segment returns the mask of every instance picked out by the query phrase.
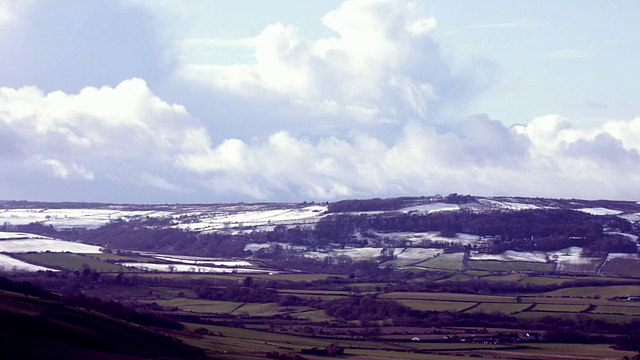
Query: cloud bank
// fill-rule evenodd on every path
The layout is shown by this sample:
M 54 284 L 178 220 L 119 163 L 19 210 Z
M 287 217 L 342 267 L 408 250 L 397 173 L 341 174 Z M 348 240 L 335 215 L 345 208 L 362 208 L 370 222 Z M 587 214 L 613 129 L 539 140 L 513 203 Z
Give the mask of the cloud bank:
M 296 27 L 279 23 L 270 25 L 248 43 L 255 47 L 254 63 L 227 65 L 181 61 L 173 76 L 188 95 L 211 102 L 218 112 L 195 115 L 184 105 L 162 98 L 143 78 L 133 77 L 102 87 L 87 86 L 78 91 L 43 91 L 39 86 L 0 87 L 0 164 L 6 171 L 0 178 L 6 185 L 0 197 L 13 198 L 12 194 L 30 194 L 18 184 L 21 179 L 44 178 L 51 189 L 50 197 L 57 200 L 74 199 L 72 187 L 100 189 L 84 193 L 93 201 L 121 201 L 125 193 L 131 201 L 210 201 L 259 200 L 282 201 L 325 200 L 457 192 L 475 194 L 599 198 L 639 198 L 640 171 L 640 118 L 610 120 L 598 127 L 583 130 L 559 115 L 543 115 L 524 124 L 509 126 L 484 114 L 464 115 L 464 106 L 490 87 L 491 69 L 480 65 L 457 66 L 438 41 L 437 20 L 409 1 L 347 1 L 321 19 L 336 35 L 307 42 L 299 36 Z

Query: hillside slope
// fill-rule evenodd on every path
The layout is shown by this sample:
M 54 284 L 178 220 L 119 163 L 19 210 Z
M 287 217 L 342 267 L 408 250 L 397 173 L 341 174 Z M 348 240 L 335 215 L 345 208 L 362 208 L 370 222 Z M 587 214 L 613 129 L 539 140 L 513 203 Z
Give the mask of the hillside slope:
M 100 314 L 63 305 L 59 303 L 5 290 L 6 286 L 1 286 L 0 295 L 0 358 L 5 359 L 103 359 L 107 360 L 142 359 L 190 359 L 205 358 L 201 350 L 183 344 L 176 339 L 119 321 Z

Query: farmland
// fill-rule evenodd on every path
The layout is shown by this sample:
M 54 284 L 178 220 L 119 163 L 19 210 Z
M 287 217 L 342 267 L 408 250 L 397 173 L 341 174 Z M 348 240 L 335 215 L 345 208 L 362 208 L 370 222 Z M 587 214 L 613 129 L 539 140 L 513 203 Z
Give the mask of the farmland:
M 348 201 L 329 204 L 237 204 L 136 206 L 112 205 L 66 208 L 52 204 L 35 204 L 3 209 L 4 231 L 0 231 L 0 262 L 8 278 L 41 286 L 61 294 L 118 303 L 135 311 L 178 321 L 184 328 L 161 330 L 166 334 L 203 349 L 213 358 L 241 359 L 264 358 L 266 353 L 313 358 L 313 351 L 340 351 L 358 358 L 420 358 L 449 359 L 474 356 L 498 358 L 620 358 L 633 355 L 633 332 L 640 320 L 640 260 L 637 255 L 638 226 L 627 221 L 640 213 L 640 205 L 627 202 L 611 202 L 455 197 L 448 199 L 417 198 L 405 200 Z M 579 349 L 566 343 L 580 343 Z

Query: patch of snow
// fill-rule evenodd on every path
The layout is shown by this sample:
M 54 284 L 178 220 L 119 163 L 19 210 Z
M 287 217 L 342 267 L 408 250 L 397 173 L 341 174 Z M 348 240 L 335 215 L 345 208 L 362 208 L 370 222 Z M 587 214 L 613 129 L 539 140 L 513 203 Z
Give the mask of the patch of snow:
M 270 247 L 271 245 L 271 243 L 249 243 L 245 245 L 244 250 L 245 251 L 250 251 L 255 252 L 261 249 L 265 249 Z
M 305 251 L 309 248 L 307 246 L 297 245 L 292 245 L 288 243 L 270 242 L 268 243 L 249 243 L 244 246 L 244 251 L 250 251 L 254 252 L 258 251 L 262 249 L 267 249 L 273 246 L 279 245 L 284 249 L 288 251 L 292 251 L 301 252 Z
M 18 232 L 8 232 L 0 231 L 0 241 L 6 240 L 29 239 L 48 239 L 48 237 L 33 234 Z
M 138 263 L 134 262 L 123 262 L 118 264 L 122 266 L 135 268 L 146 271 L 173 272 L 183 272 L 206 273 L 238 273 L 249 274 L 268 273 L 271 272 L 267 270 L 240 268 L 222 267 L 203 266 L 191 264 L 180 264 L 182 263 L 170 264 L 146 263 L 142 262 Z
M 632 213 L 628 214 L 621 214 L 617 216 L 631 222 L 640 222 L 640 213 Z
M 416 212 L 420 213 L 427 214 L 435 212 L 448 211 L 455 211 L 460 210 L 460 206 L 455 204 L 439 203 L 433 203 L 427 204 L 408 207 L 401 209 L 400 211 L 408 213 L 412 212 Z
M 576 210 L 587 213 L 593 215 L 618 215 L 623 213 L 622 211 L 616 210 L 600 207 L 596 207 L 594 208 L 584 208 L 576 209 Z
M 614 259 L 638 259 L 639 257 L 637 253 L 609 253 L 607 256 L 606 261 L 608 261 Z
M 625 233 L 619 232 L 606 232 L 606 234 L 615 235 L 621 235 L 630 239 L 637 242 L 639 237 L 637 235 Z
M 0 241 L 0 252 L 11 253 L 42 252 L 61 252 L 84 253 L 101 253 L 100 247 L 92 245 L 85 244 L 66 241 L 48 238 L 35 238 L 37 239 L 15 240 L 4 240 Z
M 414 243 L 418 243 L 424 240 L 441 242 L 450 243 L 463 244 L 463 245 L 476 243 L 480 238 L 479 236 L 470 234 L 458 233 L 452 238 L 441 236 L 440 232 L 434 231 L 428 232 L 403 232 L 381 233 L 376 234 L 381 237 L 387 237 L 395 241 L 401 241 L 405 240 Z
M 367 247 L 363 248 L 356 248 L 334 249 L 327 251 L 323 252 L 317 251 L 308 251 L 304 252 L 304 256 L 321 259 L 328 257 L 346 256 L 356 261 L 361 260 L 371 260 L 379 257 L 383 248 L 377 247 Z
M 440 255 L 443 251 L 442 249 L 430 248 L 406 248 L 401 250 L 397 248 L 395 252 L 396 259 L 405 261 L 406 260 L 424 260 Z
M 175 227 L 189 230 L 206 231 L 225 230 L 237 228 L 242 228 L 267 227 L 271 229 L 279 224 L 286 225 L 315 224 L 318 220 L 324 216 L 328 208 L 327 206 L 313 205 L 301 208 L 253 209 L 242 209 L 238 211 L 220 212 L 213 212 L 205 214 L 201 214 L 196 221 L 176 225 Z
M 332 251 L 333 256 L 338 256 L 342 255 L 347 256 L 355 260 L 369 260 L 380 256 L 381 252 L 383 248 L 366 247 L 364 248 L 354 248 L 336 249 Z
M 48 268 L 31 264 L 11 257 L 7 255 L 0 254 L 0 272 L 19 271 L 47 271 L 47 270 L 54 271 L 59 271 L 57 270 Z
M 471 252 L 470 260 L 484 260 L 507 261 L 505 262 L 512 261 L 535 262 L 548 262 L 548 255 L 544 252 L 537 251 L 535 252 L 521 252 L 509 250 L 501 254 L 480 254 L 474 251 Z
M 66 209 L 48 209 L 44 208 L 38 209 L 8 209 L 0 212 L 0 223 L 9 223 L 12 225 L 26 225 L 32 223 L 39 223 L 45 225 L 51 225 L 57 229 L 71 228 L 75 227 L 92 228 L 99 227 L 108 223 L 112 220 L 119 219 L 132 219 L 146 216 L 155 217 L 162 217 L 171 215 L 172 212 L 151 210 L 134 210 L 106 209 L 102 208 L 98 209 L 84 208 L 80 209 L 76 208 Z
M 170 261 L 178 263 L 189 264 L 204 264 L 216 266 L 233 267 L 249 267 L 254 265 L 244 260 L 225 260 L 219 259 L 205 258 L 189 257 L 191 258 L 183 257 L 161 256 L 155 256 L 155 258 L 162 260 Z
M 496 208 L 514 210 L 537 209 L 541 208 L 539 206 L 532 204 L 521 203 L 502 201 L 495 200 L 489 199 L 480 199 L 477 201 L 481 204 L 491 208 Z

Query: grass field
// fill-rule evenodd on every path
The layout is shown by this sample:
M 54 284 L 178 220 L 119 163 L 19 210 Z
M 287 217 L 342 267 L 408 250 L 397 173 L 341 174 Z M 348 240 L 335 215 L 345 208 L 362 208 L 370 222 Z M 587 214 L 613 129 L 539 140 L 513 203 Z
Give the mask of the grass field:
M 502 303 L 480 303 L 479 305 L 468 311 L 471 312 L 486 312 L 484 313 L 501 312 L 507 314 L 512 314 L 523 310 L 530 306 L 530 304 L 524 304 Z
M 471 276 L 465 273 L 466 274 L 456 274 L 452 276 L 450 276 L 440 280 L 438 280 L 439 282 L 448 281 L 468 281 L 473 279 L 473 276 Z
M 450 301 L 424 300 L 416 300 L 400 299 L 396 301 L 400 302 L 399 303 L 414 309 L 425 311 L 459 311 L 473 306 L 477 302 Z
M 606 262 L 602 268 L 601 272 L 607 274 L 631 275 L 636 276 L 640 276 L 640 259 L 630 259 L 618 258 L 616 259 L 612 259 Z
M 292 312 L 290 311 L 285 309 L 296 309 L 301 310 L 301 308 L 295 308 L 289 307 L 285 308 L 278 305 L 274 303 L 266 303 L 262 304 L 256 303 L 245 303 L 234 311 L 231 313 L 235 315 L 248 316 L 272 316 L 284 313 Z
M 83 254 L 83 255 L 104 261 L 105 260 L 117 261 L 146 262 L 153 262 L 158 263 L 163 261 L 149 256 L 130 256 L 122 255 L 107 253 L 95 253 L 91 254 Z
M 464 253 L 450 253 L 448 254 L 443 254 L 415 265 L 418 265 L 424 267 L 440 269 L 456 271 L 463 270 L 465 269 L 463 261 L 464 257 Z
M 546 272 L 553 271 L 555 267 L 555 263 L 551 263 L 512 261 L 477 260 L 468 261 L 470 267 L 475 270 L 494 271 L 498 272 L 507 271 L 535 271 Z
M 575 313 L 587 310 L 589 307 L 589 305 L 574 305 L 552 304 L 537 304 L 534 308 L 529 311 L 559 312 L 566 313 Z
M 136 270 L 98 260 L 96 258 L 78 254 L 70 253 L 64 253 L 45 252 L 41 253 L 31 253 L 17 255 L 21 258 L 29 262 L 45 266 L 62 268 L 72 270 L 83 270 L 85 266 L 100 272 L 135 272 Z
M 523 274 L 513 273 L 515 274 L 500 275 L 496 275 L 486 276 L 482 277 L 483 280 L 496 281 L 517 282 L 519 282 L 523 280 L 528 278 L 528 275 L 524 274 Z
M 530 354 L 566 356 L 570 356 L 575 359 L 591 359 L 596 358 L 617 359 L 621 359 L 625 356 L 632 358 L 636 353 L 629 351 L 622 351 L 611 349 L 608 345 L 602 344 L 580 344 L 577 346 L 574 344 L 533 344 L 530 349 L 517 350 L 517 353 Z
M 581 263 L 573 263 L 561 262 L 556 270 L 562 273 L 596 273 L 599 267 L 602 262 L 602 259 L 594 258 L 590 258 L 588 259 L 584 258 L 581 260 L 585 262 Z
M 298 319 L 306 319 L 310 321 L 314 321 L 318 322 L 325 321 L 329 321 L 333 319 L 333 318 L 328 316 L 323 310 L 310 310 L 308 311 L 299 312 L 288 314 L 292 317 Z
M 619 359 L 625 356 L 633 356 L 634 352 L 613 350 L 608 345 L 596 344 L 561 344 L 531 343 L 523 346 L 465 343 L 398 342 L 391 339 L 380 341 L 360 341 L 345 339 L 336 340 L 301 336 L 283 327 L 280 332 L 269 332 L 244 328 L 235 328 L 213 325 L 187 324 L 187 329 L 192 331 L 198 328 L 206 328 L 211 334 L 197 337 L 179 337 L 185 342 L 216 350 L 218 355 L 227 352 L 226 356 L 214 356 L 221 359 L 257 359 L 268 351 L 277 351 L 281 353 L 299 353 L 301 349 L 322 348 L 333 342 L 338 342 L 345 350 L 345 355 L 352 359 L 369 360 L 392 359 L 416 359 L 449 360 L 471 357 L 477 357 L 501 359 Z
M 155 300 L 155 302 L 162 306 L 171 307 L 177 307 L 183 310 L 188 311 L 208 313 L 215 313 L 226 314 L 230 313 L 235 309 L 244 304 L 243 303 L 235 302 L 218 301 L 199 299 L 177 298 L 166 300 Z
M 640 306 L 631 307 L 629 306 L 613 306 L 599 305 L 593 310 L 589 313 L 618 314 L 636 316 L 640 316 Z
M 486 302 L 509 303 L 517 303 L 514 296 L 485 295 L 450 293 L 426 293 L 404 292 L 392 292 L 390 293 L 380 294 L 379 298 L 401 299 L 422 300 L 460 301 L 473 302 Z
M 580 296 L 585 297 L 589 296 L 591 297 L 610 298 L 618 296 L 640 295 L 640 285 L 616 285 L 614 286 L 599 286 L 577 287 L 566 288 L 545 293 L 544 295 L 556 297 L 569 296 L 575 297 Z

